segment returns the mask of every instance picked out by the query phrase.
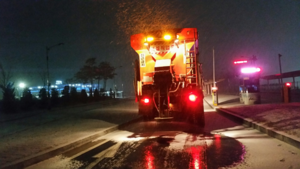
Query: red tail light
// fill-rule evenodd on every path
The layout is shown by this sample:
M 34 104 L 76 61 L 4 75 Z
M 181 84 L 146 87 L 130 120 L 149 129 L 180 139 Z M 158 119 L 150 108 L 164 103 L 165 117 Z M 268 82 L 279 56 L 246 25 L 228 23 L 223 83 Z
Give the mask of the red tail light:
M 189 95 L 189 100 L 193 102 L 196 101 L 197 97 L 196 95 L 192 94 Z
M 149 98 L 146 98 L 142 101 L 147 104 L 148 103 L 150 102 Z

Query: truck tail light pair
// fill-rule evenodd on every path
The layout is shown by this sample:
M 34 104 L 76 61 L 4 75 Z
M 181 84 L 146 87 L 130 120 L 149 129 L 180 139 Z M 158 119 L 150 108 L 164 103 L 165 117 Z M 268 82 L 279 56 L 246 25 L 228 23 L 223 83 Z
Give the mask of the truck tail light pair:
M 194 94 L 190 93 L 192 94 L 189 94 L 188 99 L 189 97 L 189 101 L 194 102 L 197 100 L 198 96 Z M 150 103 L 150 99 L 148 98 L 143 98 L 142 101 L 143 103 L 148 104 Z

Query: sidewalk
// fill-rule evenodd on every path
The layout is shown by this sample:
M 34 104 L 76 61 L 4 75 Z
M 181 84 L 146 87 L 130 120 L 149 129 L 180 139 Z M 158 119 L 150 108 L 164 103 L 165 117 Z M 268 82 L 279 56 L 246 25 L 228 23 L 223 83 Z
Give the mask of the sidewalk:
M 207 95 L 204 99 L 210 106 L 214 107 L 218 112 L 235 117 L 243 121 L 245 125 L 256 129 L 272 137 L 276 138 L 294 146 L 300 149 L 300 102 L 286 103 L 279 103 L 277 102 L 264 104 L 250 105 L 244 105 L 239 102 L 239 96 L 229 95 L 225 95 L 219 94 L 219 103 L 216 107 L 212 105 L 212 97 Z
M 12 116 L 1 116 L 0 127 L 0 168 L 23 168 L 38 161 L 48 158 L 67 149 L 81 145 L 107 133 L 118 129 L 120 125 L 128 123 L 139 118 L 138 113 L 134 111 L 136 104 L 133 100 L 124 100 L 120 101 L 116 100 L 108 100 L 86 105 L 55 109 L 48 111 L 41 111 L 30 113 L 21 114 L 16 117 Z
M 204 102 L 205 102 L 214 108 L 217 107 L 221 107 L 219 106 L 223 107 L 238 106 L 242 106 L 245 104 L 240 103 L 239 96 L 237 95 L 220 94 L 219 94 L 218 97 L 218 104 L 217 106 L 213 106 L 212 97 L 211 95 L 208 95 L 204 97 Z

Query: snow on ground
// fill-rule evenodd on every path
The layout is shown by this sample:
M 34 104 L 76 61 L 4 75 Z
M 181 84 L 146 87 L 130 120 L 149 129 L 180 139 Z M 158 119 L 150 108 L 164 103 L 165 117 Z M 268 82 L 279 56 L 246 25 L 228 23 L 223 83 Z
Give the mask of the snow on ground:
M 123 104 L 117 101 L 108 100 L 92 104 L 66 108 L 54 109 L 50 111 L 40 111 L 11 115 L 7 115 L 1 114 L 0 127 L 1 127 L 0 134 L 0 168 L 4 165 L 41 152 L 49 150 L 60 145 L 66 144 L 79 139 L 96 133 L 105 129 L 128 121 L 138 117 L 136 110 L 136 103 L 133 101 L 125 101 L 130 102 L 129 106 L 125 107 L 121 110 L 116 111 L 113 105 L 116 104 Z
M 234 107 L 228 108 L 230 107 L 224 108 L 230 111 L 243 117 L 252 119 L 252 120 L 268 126 L 276 130 L 285 132 L 286 133 L 297 137 L 300 138 L 300 102 L 294 102 L 296 103 L 266 104 L 247 106 Z

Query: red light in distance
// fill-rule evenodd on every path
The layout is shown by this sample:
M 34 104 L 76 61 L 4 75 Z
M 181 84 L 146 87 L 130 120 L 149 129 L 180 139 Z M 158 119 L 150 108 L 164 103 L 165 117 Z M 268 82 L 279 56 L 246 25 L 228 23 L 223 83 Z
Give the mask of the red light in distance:
M 241 60 L 237 61 L 234 61 L 234 64 L 242 64 L 247 63 L 247 60 Z
M 193 102 L 196 101 L 197 97 L 196 95 L 192 94 L 189 95 L 189 100 Z
M 257 67 L 246 67 L 248 68 L 243 68 L 242 67 L 241 72 L 246 74 L 253 73 L 257 73 L 261 71 L 261 69 Z
M 289 83 L 288 81 L 285 85 L 288 87 L 292 86 L 291 85 L 290 81 Z

